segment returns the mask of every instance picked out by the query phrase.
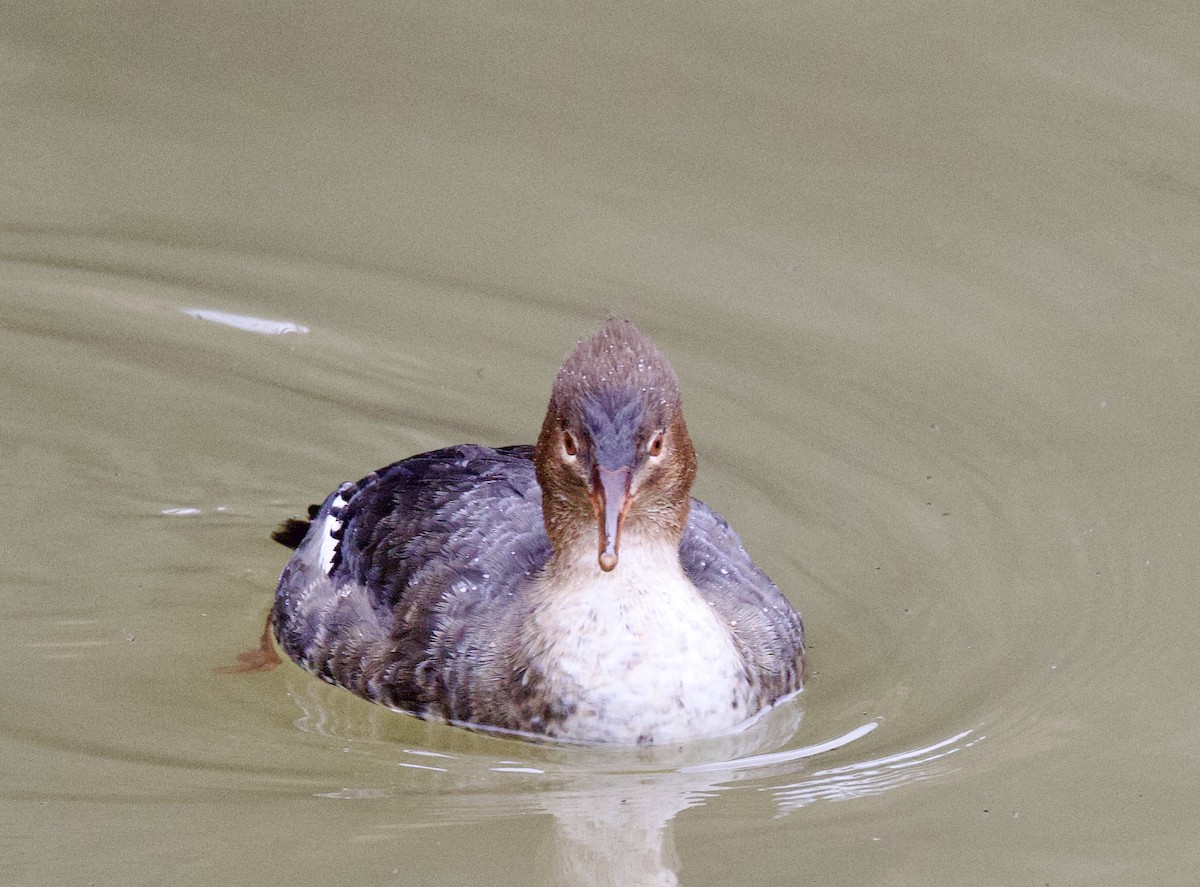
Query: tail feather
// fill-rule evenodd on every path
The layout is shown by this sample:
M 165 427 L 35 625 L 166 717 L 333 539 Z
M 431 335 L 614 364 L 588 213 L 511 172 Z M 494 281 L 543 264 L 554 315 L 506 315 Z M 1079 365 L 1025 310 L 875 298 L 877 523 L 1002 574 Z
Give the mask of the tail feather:
M 279 525 L 271 534 L 271 538 L 277 542 L 291 549 L 297 549 L 305 537 L 311 525 L 310 521 L 293 518 L 288 518 Z
M 311 522 L 321 507 L 314 505 L 309 507 L 309 519 L 289 518 L 283 521 L 271 534 L 271 538 L 277 542 L 291 549 L 297 549 L 307 534 L 311 526 Z

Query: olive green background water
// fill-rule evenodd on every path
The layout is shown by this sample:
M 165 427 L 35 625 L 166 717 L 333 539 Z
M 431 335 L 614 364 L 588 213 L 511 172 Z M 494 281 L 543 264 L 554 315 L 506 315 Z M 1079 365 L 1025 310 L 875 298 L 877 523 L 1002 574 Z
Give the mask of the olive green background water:
M 0 12 L 0 582 L 0 882 L 14 884 L 359 884 L 1014 885 L 1195 884 L 1200 863 L 1200 632 L 1197 439 L 1200 384 L 1200 14 L 1190 2 L 415 4 L 366 3 L 6 3 Z M 373 467 L 443 443 L 532 441 L 559 360 L 610 312 L 634 318 L 674 360 L 702 467 L 697 492 L 726 515 L 808 621 L 814 675 L 804 695 L 740 738 L 642 752 L 533 746 L 422 723 L 355 700 L 287 665 L 263 675 L 217 674 L 256 642 L 286 552 L 267 538 L 276 521 Z

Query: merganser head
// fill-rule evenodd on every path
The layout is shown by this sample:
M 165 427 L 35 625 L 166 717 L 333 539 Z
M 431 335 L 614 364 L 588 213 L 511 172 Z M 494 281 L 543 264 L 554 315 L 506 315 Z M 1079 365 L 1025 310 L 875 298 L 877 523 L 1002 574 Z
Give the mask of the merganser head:
M 598 333 L 578 345 L 558 373 L 534 455 L 538 481 L 542 488 L 545 525 L 556 552 L 576 548 L 594 532 L 599 568 L 609 572 L 617 566 L 622 535 L 652 536 L 678 543 L 686 524 L 696 466 L 695 453 L 684 422 L 677 378 L 667 359 L 632 323 L 611 318 Z

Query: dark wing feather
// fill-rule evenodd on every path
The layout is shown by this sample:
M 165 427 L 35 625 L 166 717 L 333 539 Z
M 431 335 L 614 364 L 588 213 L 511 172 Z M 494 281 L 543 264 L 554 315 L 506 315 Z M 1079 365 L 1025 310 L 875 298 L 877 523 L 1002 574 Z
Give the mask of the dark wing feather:
M 516 618 L 510 611 L 520 585 L 544 566 L 552 550 L 542 521 L 541 492 L 536 482 L 528 446 L 494 449 L 475 446 L 460 446 L 414 456 L 364 477 L 342 512 L 343 529 L 330 578 L 337 587 L 349 583 L 363 587 L 381 625 L 390 632 L 388 657 L 394 665 L 382 676 L 388 703 L 411 709 L 437 703 L 443 716 L 461 717 L 460 690 L 485 671 L 500 670 L 495 643 L 500 622 Z
M 339 583 L 348 579 L 366 587 L 377 605 L 387 607 L 427 606 L 431 600 L 408 600 L 412 589 L 436 589 L 438 597 L 449 581 L 479 577 L 478 587 L 490 597 L 510 593 L 526 576 L 542 567 L 550 554 L 550 544 L 542 523 L 541 500 L 527 446 L 496 449 L 474 446 L 459 446 L 417 455 L 384 468 L 361 480 L 342 514 L 344 526 L 331 577 Z M 513 570 L 514 560 L 524 569 Z
M 805 670 L 804 634 L 802 619 L 775 585 L 753 562 L 744 549 L 738 536 L 723 518 L 701 501 L 693 499 L 680 550 L 684 570 L 703 595 L 731 627 L 765 693 L 773 700 L 802 686 Z

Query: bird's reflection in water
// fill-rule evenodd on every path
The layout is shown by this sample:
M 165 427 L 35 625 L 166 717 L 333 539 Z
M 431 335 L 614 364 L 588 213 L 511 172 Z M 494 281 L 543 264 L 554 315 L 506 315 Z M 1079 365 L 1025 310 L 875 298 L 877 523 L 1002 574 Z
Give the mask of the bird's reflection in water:
M 531 872 L 530 883 L 667 887 L 678 883 L 673 836 L 668 826 L 678 813 L 736 789 L 770 792 L 781 816 L 819 800 L 842 800 L 874 794 L 944 772 L 948 757 L 980 740 L 968 730 L 925 747 L 847 763 L 842 752 L 835 767 L 813 769 L 813 762 L 870 734 L 879 725 L 873 720 L 826 741 L 802 747 L 788 747 L 799 728 L 802 712 L 798 699 L 782 704 L 736 735 L 675 745 L 638 748 L 598 748 L 498 741 L 464 730 L 426 723 L 336 692 L 297 672 L 289 682 L 291 695 L 304 714 L 295 722 L 299 729 L 349 742 L 380 762 L 378 783 L 319 793 L 325 797 L 403 800 L 411 789 L 396 784 L 394 768 L 434 772 L 445 790 L 421 792 L 429 825 L 475 822 L 544 812 L 554 818 L 553 842 L 543 857 L 543 878 Z

